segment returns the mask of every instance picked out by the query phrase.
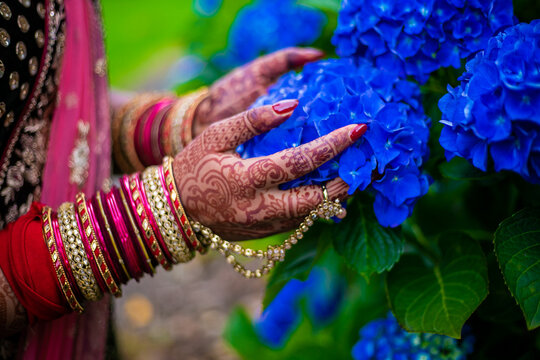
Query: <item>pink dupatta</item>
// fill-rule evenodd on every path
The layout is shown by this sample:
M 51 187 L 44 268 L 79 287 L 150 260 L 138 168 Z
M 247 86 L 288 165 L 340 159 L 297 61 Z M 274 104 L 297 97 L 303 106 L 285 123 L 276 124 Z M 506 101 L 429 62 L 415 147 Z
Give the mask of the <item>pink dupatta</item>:
M 65 0 L 66 29 L 65 34 L 65 45 L 58 94 L 58 100 L 51 125 L 47 160 L 43 174 L 43 182 L 41 202 L 54 207 L 65 201 L 73 201 L 76 193 L 82 190 L 89 196 L 99 189 L 110 175 L 110 161 L 111 155 L 109 107 L 105 71 L 105 57 L 98 10 L 91 0 Z M 19 352 L 21 359 L 103 359 L 105 354 L 106 338 L 110 313 L 110 299 L 106 297 L 99 302 L 90 304 L 83 315 L 72 314 L 50 322 L 39 323 L 27 329 L 26 338 Z M 79 153 L 74 162 L 74 151 Z

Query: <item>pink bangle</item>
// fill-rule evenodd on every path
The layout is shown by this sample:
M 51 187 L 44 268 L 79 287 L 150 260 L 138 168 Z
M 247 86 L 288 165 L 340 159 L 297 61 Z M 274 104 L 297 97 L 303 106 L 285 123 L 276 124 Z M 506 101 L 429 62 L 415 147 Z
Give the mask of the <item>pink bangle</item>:
M 77 197 L 75 205 L 75 216 L 80 233 L 85 252 L 98 286 L 102 293 L 107 292 L 107 287 L 103 279 L 100 274 L 99 268 L 93 252 L 90 245 L 91 240 L 89 238 L 90 234 L 86 233 L 88 232 L 83 229 L 88 229 L 88 226 L 85 226 L 85 223 L 89 220 L 83 221 L 81 218 L 81 198 Z
M 128 271 L 124 260 L 125 256 L 123 256 L 121 252 L 122 248 L 118 245 L 116 243 L 115 239 L 119 239 L 118 233 L 114 227 L 109 225 L 114 223 L 110 210 L 107 205 L 107 199 L 99 190 L 96 195 L 96 199 L 100 212 L 99 218 L 102 220 L 102 228 L 106 229 L 108 233 L 108 236 L 104 236 L 105 241 L 109 249 L 114 249 L 114 252 L 108 253 L 111 257 L 114 266 L 117 272 L 120 276 L 120 283 L 126 283 L 130 279 L 130 275 Z
M 172 107 L 175 101 L 171 99 L 156 115 L 152 122 L 151 132 L 150 137 L 151 150 L 154 164 L 158 164 L 162 159 L 165 155 L 163 148 L 162 142 L 160 138 L 160 132 L 165 118 Z
M 148 216 L 148 220 L 156 236 L 159 246 L 163 251 L 163 253 L 168 261 L 171 263 L 176 264 L 177 262 L 170 252 L 161 234 L 157 223 L 154 217 L 149 204 L 145 188 L 141 182 L 140 175 L 134 177 L 135 183 L 136 181 L 136 186 L 139 190 L 141 194 L 141 201 Z
M 127 196 L 122 186 L 117 190 L 122 200 L 122 206 L 119 205 L 124 218 L 129 220 L 126 223 L 129 232 L 131 237 L 133 248 L 134 248 L 139 260 L 144 272 L 151 274 L 153 276 L 155 269 L 156 261 L 148 255 L 146 245 L 141 237 L 139 229 L 134 219 L 133 218 L 134 216 L 131 208 L 126 200 Z
M 164 255 L 148 218 L 148 215 L 144 206 L 142 196 L 140 191 L 137 187 L 137 181 L 134 179 L 138 178 L 138 174 L 132 174 L 129 179 L 127 176 L 122 177 L 121 182 L 123 188 L 128 196 L 127 197 L 130 203 L 138 225 L 141 230 L 143 237 L 147 246 L 156 260 L 168 271 L 172 268 L 170 263 Z
M 137 280 L 143 275 L 142 269 L 138 266 L 138 262 L 132 246 L 129 233 L 119 208 L 116 204 L 119 204 L 116 199 L 114 188 L 106 195 L 108 207 L 112 216 L 114 225 L 113 227 L 117 232 L 117 237 L 120 241 L 120 247 L 127 266 L 128 271 L 131 277 Z

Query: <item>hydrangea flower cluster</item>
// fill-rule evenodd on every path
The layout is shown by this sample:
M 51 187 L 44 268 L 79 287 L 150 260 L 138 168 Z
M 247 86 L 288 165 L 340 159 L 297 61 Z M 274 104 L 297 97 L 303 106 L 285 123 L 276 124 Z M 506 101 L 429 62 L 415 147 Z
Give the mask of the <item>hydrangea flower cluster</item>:
M 390 312 L 386 319 L 380 319 L 372 321 L 363 327 L 360 331 L 361 338 L 354 346 L 352 352 L 353 358 L 357 360 L 384 360 L 389 359 L 412 360 L 464 360 L 472 352 L 474 343 L 474 337 L 469 334 L 465 335 L 461 341 L 443 335 L 416 333 L 409 333 L 401 328 L 393 315 Z
M 332 42 L 336 46 L 338 55 L 364 57 L 372 59 L 379 67 L 398 72 L 400 76 L 407 75 L 412 76 L 422 83 L 428 79 L 430 73 L 441 67 L 460 67 L 460 60 L 485 47 L 489 38 L 500 29 L 513 24 L 513 8 L 511 0 L 466 1 L 462 0 L 344 0 L 339 14 L 338 23 Z
M 321 326 L 331 321 L 338 311 L 343 299 L 345 288 L 345 281 L 323 268 L 314 267 L 306 281 L 292 279 L 285 285 L 256 322 L 255 328 L 261 340 L 271 347 L 279 347 L 283 345 L 302 320 L 302 313 L 301 309 L 302 301 L 305 300 L 307 313 L 316 326 Z
M 488 159 L 490 154 L 495 171 L 508 170 L 516 172 L 532 183 L 540 184 L 540 20 L 535 20 L 529 24 L 523 23 L 507 29 L 491 39 L 485 51 L 479 53 L 466 66 L 466 71 L 460 78 L 461 84 L 455 88 L 448 86 L 448 93 L 439 101 L 444 127 L 441 133 L 440 142 L 444 149 L 448 160 L 456 156 L 466 158 L 476 167 L 484 171 L 488 169 Z
M 418 198 L 426 194 L 429 184 L 429 178 L 420 171 L 428 150 L 427 142 L 429 136 L 428 121 L 419 102 L 420 93 L 417 84 L 400 79 L 391 73 L 375 68 L 367 60 L 333 59 L 307 64 L 302 73 L 289 73 L 280 78 L 267 94 L 256 101 L 252 107 L 271 104 L 287 98 L 299 98 L 299 105 L 288 120 L 278 127 L 249 141 L 237 150 L 244 157 L 264 156 L 311 141 L 340 127 L 350 124 L 368 123 L 368 131 L 359 141 L 334 159 L 326 163 L 314 172 L 286 184 L 285 188 L 310 184 L 320 184 L 339 175 L 350 187 L 349 193 L 368 188 L 375 194 L 374 209 L 379 223 L 384 226 L 398 226 L 409 216 Z
M 318 39 L 326 22 L 326 16 L 319 10 L 299 4 L 294 0 L 259 0 L 246 6 L 239 11 L 229 31 L 228 45 L 225 51 L 219 54 L 214 58 L 213 62 L 222 69 L 227 70 L 246 63 L 261 55 L 292 46 L 309 45 Z

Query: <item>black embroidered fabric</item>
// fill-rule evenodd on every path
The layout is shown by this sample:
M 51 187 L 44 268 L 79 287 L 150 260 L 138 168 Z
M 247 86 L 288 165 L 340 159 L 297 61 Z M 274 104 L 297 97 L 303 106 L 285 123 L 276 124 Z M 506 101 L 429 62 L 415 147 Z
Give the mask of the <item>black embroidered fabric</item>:
M 62 0 L 5 0 L 0 2 L 0 67 L 3 73 L 0 79 L 0 147 L 1 151 L 0 166 L 0 229 L 23 214 L 27 212 L 32 201 L 39 199 L 42 169 L 45 162 L 47 131 L 50 122 L 57 86 L 56 74 L 60 66 L 63 43 L 64 16 Z

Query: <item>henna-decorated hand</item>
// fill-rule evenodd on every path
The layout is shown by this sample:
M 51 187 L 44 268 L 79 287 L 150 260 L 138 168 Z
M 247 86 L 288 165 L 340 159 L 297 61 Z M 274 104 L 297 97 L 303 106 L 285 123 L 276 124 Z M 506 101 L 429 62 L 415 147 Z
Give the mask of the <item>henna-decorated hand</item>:
M 293 228 L 299 224 L 303 217 L 323 200 L 322 187 L 316 185 L 299 187 L 287 190 L 279 190 L 278 185 L 289 181 L 308 173 L 334 157 L 363 135 L 367 128 L 366 124 L 345 126 L 309 143 L 264 157 L 242 159 L 235 151 L 236 147 L 257 135 L 270 130 L 285 121 L 291 114 L 298 104 L 298 100 L 285 100 L 270 106 L 255 108 L 211 125 L 181 152 L 174 159 L 173 170 L 179 193 L 186 212 L 190 217 L 209 227 L 224 238 L 234 240 L 258 238 Z M 326 183 L 330 199 L 344 199 L 347 195 L 348 186 L 339 178 Z
M 292 69 L 300 67 L 307 63 L 321 58 L 324 54 L 320 50 L 309 48 L 287 48 L 262 57 L 234 70 L 210 87 L 208 97 L 199 106 L 195 115 L 193 127 L 193 135 L 198 136 L 211 124 L 244 111 L 261 95 L 266 93 L 267 88 L 272 84 L 283 74 Z

